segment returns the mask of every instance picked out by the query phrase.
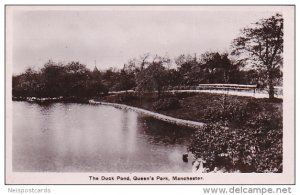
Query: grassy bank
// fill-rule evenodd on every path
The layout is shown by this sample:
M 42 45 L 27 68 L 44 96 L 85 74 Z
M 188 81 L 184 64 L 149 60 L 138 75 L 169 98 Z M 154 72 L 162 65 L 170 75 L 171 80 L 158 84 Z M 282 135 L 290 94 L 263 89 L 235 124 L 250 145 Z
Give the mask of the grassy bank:
M 96 99 L 99 101 L 118 103 L 141 108 L 177 118 L 207 123 L 209 122 L 216 121 L 219 116 L 221 121 L 222 119 L 219 112 L 230 112 L 226 115 L 234 114 L 243 108 L 249 113 L 239 113 L 239 114 L 249 118 L 259 115 L 271 115 L 275 113 L 280 116 L 282 116 L 282 100 L 278 99 L 271 101 L 268 99 L 259 99 L 248 97 L 230 96 L 232 95 L 225 96 L 220 94 L 200 93 L 177 93 L 173 94 L 167 93 L 163 94 L 159 99 L 155 95 L 147 94 L 141 97 L 132 93 L 125 93 L 121 94 L 116 94 L 103 97 Z M 162 107 L 161 109 L 157 109 L 157 104 L 168 104 L 170 100 L 172 104 L 172 100 L 178 103 L 168 106 Z M 236 120 L 232 125 L 239 125 Z

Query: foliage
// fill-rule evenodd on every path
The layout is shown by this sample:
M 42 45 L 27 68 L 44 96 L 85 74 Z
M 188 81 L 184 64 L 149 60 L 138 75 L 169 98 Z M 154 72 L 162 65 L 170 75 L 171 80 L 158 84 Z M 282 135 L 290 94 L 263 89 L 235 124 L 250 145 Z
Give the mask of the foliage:
M 162 98 L 157 101 L 153 103 L 153 109 L 156 111 L 162 111 L 166 110 L 175 109 L 179 107 L 180 107 L 179 99 L 175 97 L 170 97 L 168 98 Z
M 231 100 L 230 102 L 226 102 L 226 96 L 223 96 L 223 100 L 219 101 L 222 102 L 220 105 L 216 105 L 216 107 L 208 109 L 208 111 L 205 117 L 206 118 L 208 122 L 225 122 L 231 126 L 243 126 L 252 117 L 258 113 L 262 112 L 262 108 L 255 100 L 251 99 L 249 100 L 239 101 Z
M 12 82 L 12 92 L 14 96 L 23 96 L 27 97 L 32 96 L 40 96 L 41 91 L 43 91 L 44 87 L 42 83 L 40 83 L 41 77 L 40 79 L 40 75 L 37 72 L 30 68 L 28 68 L 23 74 L 19 76 L 13 77 Z
M 136 86 L 135 81 L 135 77 L 134 73 L 131 72 L 131 73 L 126 72 L 123 68 L 118 75 L 117 73 L 117 79 L 119 80 L 115 80 L 113 87 L 111 87 L 111 90 L 114 91 L 119 91 L 130 90 L 134 88 Z
M 101 72 L 95 67 L 92 72 L 84 65 L 77 62 L 71 62 L 65 65 L 51 61 L 47 62 L 41 70 L 36 71 L 29 67 L 24 73 L 12 77 L 13 96 L 18 97 L 29 97 L 33 96 L 37 97 L 76 96 L 91 96 L 100 95 L 109 91 L 124 91 L 134 89 L 141 95 L 147 93 L 158 92 L 158 98 L 163 90 L 174 89 L 184 90 L 187 89 L 196 89 L 196 86 L 201 83 L 224 83 L 247 84 L 255 84 L 261 88 L 265 88 L 266 84 L 264 81 L 264 74 L 255 70 L 239 70 L 239 65 L 229 59 L 227 54 L 212 53 L 204 53 L 199 59 L 188 56 L 180 55 L 181 60 L 177 60 L 178 69 L 171 69 L 167 68 L 171 60 L 161 57 L 157 57 L 153 62 L 144 61 L 143 69 L 137 67 L 137 62 L 130 61 L 130 64 L 125 64 L 123 69 L 120 70 L 111 68 L 105 71 Z M 277 72 L 278 78 L 280 77 L 281 72 Z M 280 83 L 280 78 L 277 82 Z
M 257 22 L 251 27 L 246 27 L 241 31 L 242 35 L 233 41 L 233 49 L 232 54 L 239 56 L 242 60 L 247 61 L 253 65 L 253 68 L 257 69 L 264 76 L 266 83 L 269 88 L 269 97 L 274 99 L 274 86 L 282 77 L 281 69 L 282 67 L 282 62 L 283 42 L 283 20 L 282 15 L 278 14 L 266 19 L 263 19 Z
M 196 131 L 191 140 L 188 150 L 192 152 L 197 158 L 204 158 L 207 162 L 207 166 L 212 170 L 216 167 L 224 167 L 228 172 L 238 170 L 242 172 L 282 172 L 282 116 L 275 113 L 269 113 L 268 111 L 262 112 L 260 105 L 254 101 L 250 101 L 242 105 L 228 105 L 227 107 L 219 109 L 217 108 L 212 112 L 208 114 L 208 119 L 210 116 L 210 122 L 200 129 Z
M 136 91 L 138 91 L 140 93 L 151 92 L 156 91 L 158 92 L 158 96 L 159 98 L 164 85 L 166 84 L 166 70 L 162 64 L 161 60 L 157 62 L 153 62 L 146 68 L 137 73 L 136 78 L 136 85 L 137 83 Z
M 207 52 L 202 54 L 199 59 L 196 56 L 194 57 L 182 55 L 175 59 L 175 61 L 178 67 L 178 71 L 181 76 L 181 83 L 179 84 L 186 85 L 197 85 L 201 83 L 239 83 L 239 80 L 236 79 L 239 69 L 238 64 L 234 64 L 228 57 L 227 53 L 220 54 L 217 52 Z
M 75 96 L 79 97 L 86 96 L 94 96 L 102 94 L 107 93 L 107 89 L 99 78 L 98 76 L 94 75 L 94 73 L 88 70 L 85 65 L 81 64 L 78 62 L 72 62 L 66 65 L 55 63 L 49 60 L 40 71 L 33 71 L 32 69 L 28 69 L 24 74 L 13 76 L 13 96 L 19 97 L 20 96 L 25 97 L 29 97 L 33 96 L 38 97 L 56 97 L 61 96 L 68 97 Z

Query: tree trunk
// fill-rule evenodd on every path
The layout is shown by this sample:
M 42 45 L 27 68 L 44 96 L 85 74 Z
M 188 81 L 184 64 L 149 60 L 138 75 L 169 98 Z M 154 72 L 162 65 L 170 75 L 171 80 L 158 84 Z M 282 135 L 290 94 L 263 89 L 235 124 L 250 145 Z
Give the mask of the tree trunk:
M 274 99 L 274 87 L 272 83 L 269 87 L 269 99 Z
M 273 71 L 271 70 L 269 70 L 269 75 L 268 79 L 269 91 L 268 90 L 269 95 L 269 99 L 274 99 L 274 91 L 273 76 Z

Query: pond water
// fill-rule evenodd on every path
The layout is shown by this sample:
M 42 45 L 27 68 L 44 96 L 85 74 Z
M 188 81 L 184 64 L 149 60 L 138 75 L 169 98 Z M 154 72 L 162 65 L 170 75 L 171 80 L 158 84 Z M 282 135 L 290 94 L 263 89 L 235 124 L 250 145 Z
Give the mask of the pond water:
M 22 172 L 132 172 L 191 172 L 192 168 L 191 161 L 187 163 L 182 161 L 182 154 L 187 151 L 187 146 L 193 130 L 166 123 L 129 110 L 123 110 L 108 106 L 70 103 L 64 103 L 40 104 L 25 102 L 13 102 L 13 171 Z

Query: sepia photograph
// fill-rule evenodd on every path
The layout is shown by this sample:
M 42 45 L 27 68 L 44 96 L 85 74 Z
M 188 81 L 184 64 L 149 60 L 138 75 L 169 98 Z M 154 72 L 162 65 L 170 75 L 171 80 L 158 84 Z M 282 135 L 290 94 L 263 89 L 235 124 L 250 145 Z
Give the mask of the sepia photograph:
M 180 6 L 143 6 L 139 5 L 121 6 L 95 6 L 5 5 L 5 15 L 6 125 L 5 133 L 6 169 L 6 184 L 288 184 L 294 184 L 294 150 L 295 144 L 294 107 L 295 29 L 294 18 L 295 6 L 290 5 L 272 6 L 204 6 L 198 5 Z

